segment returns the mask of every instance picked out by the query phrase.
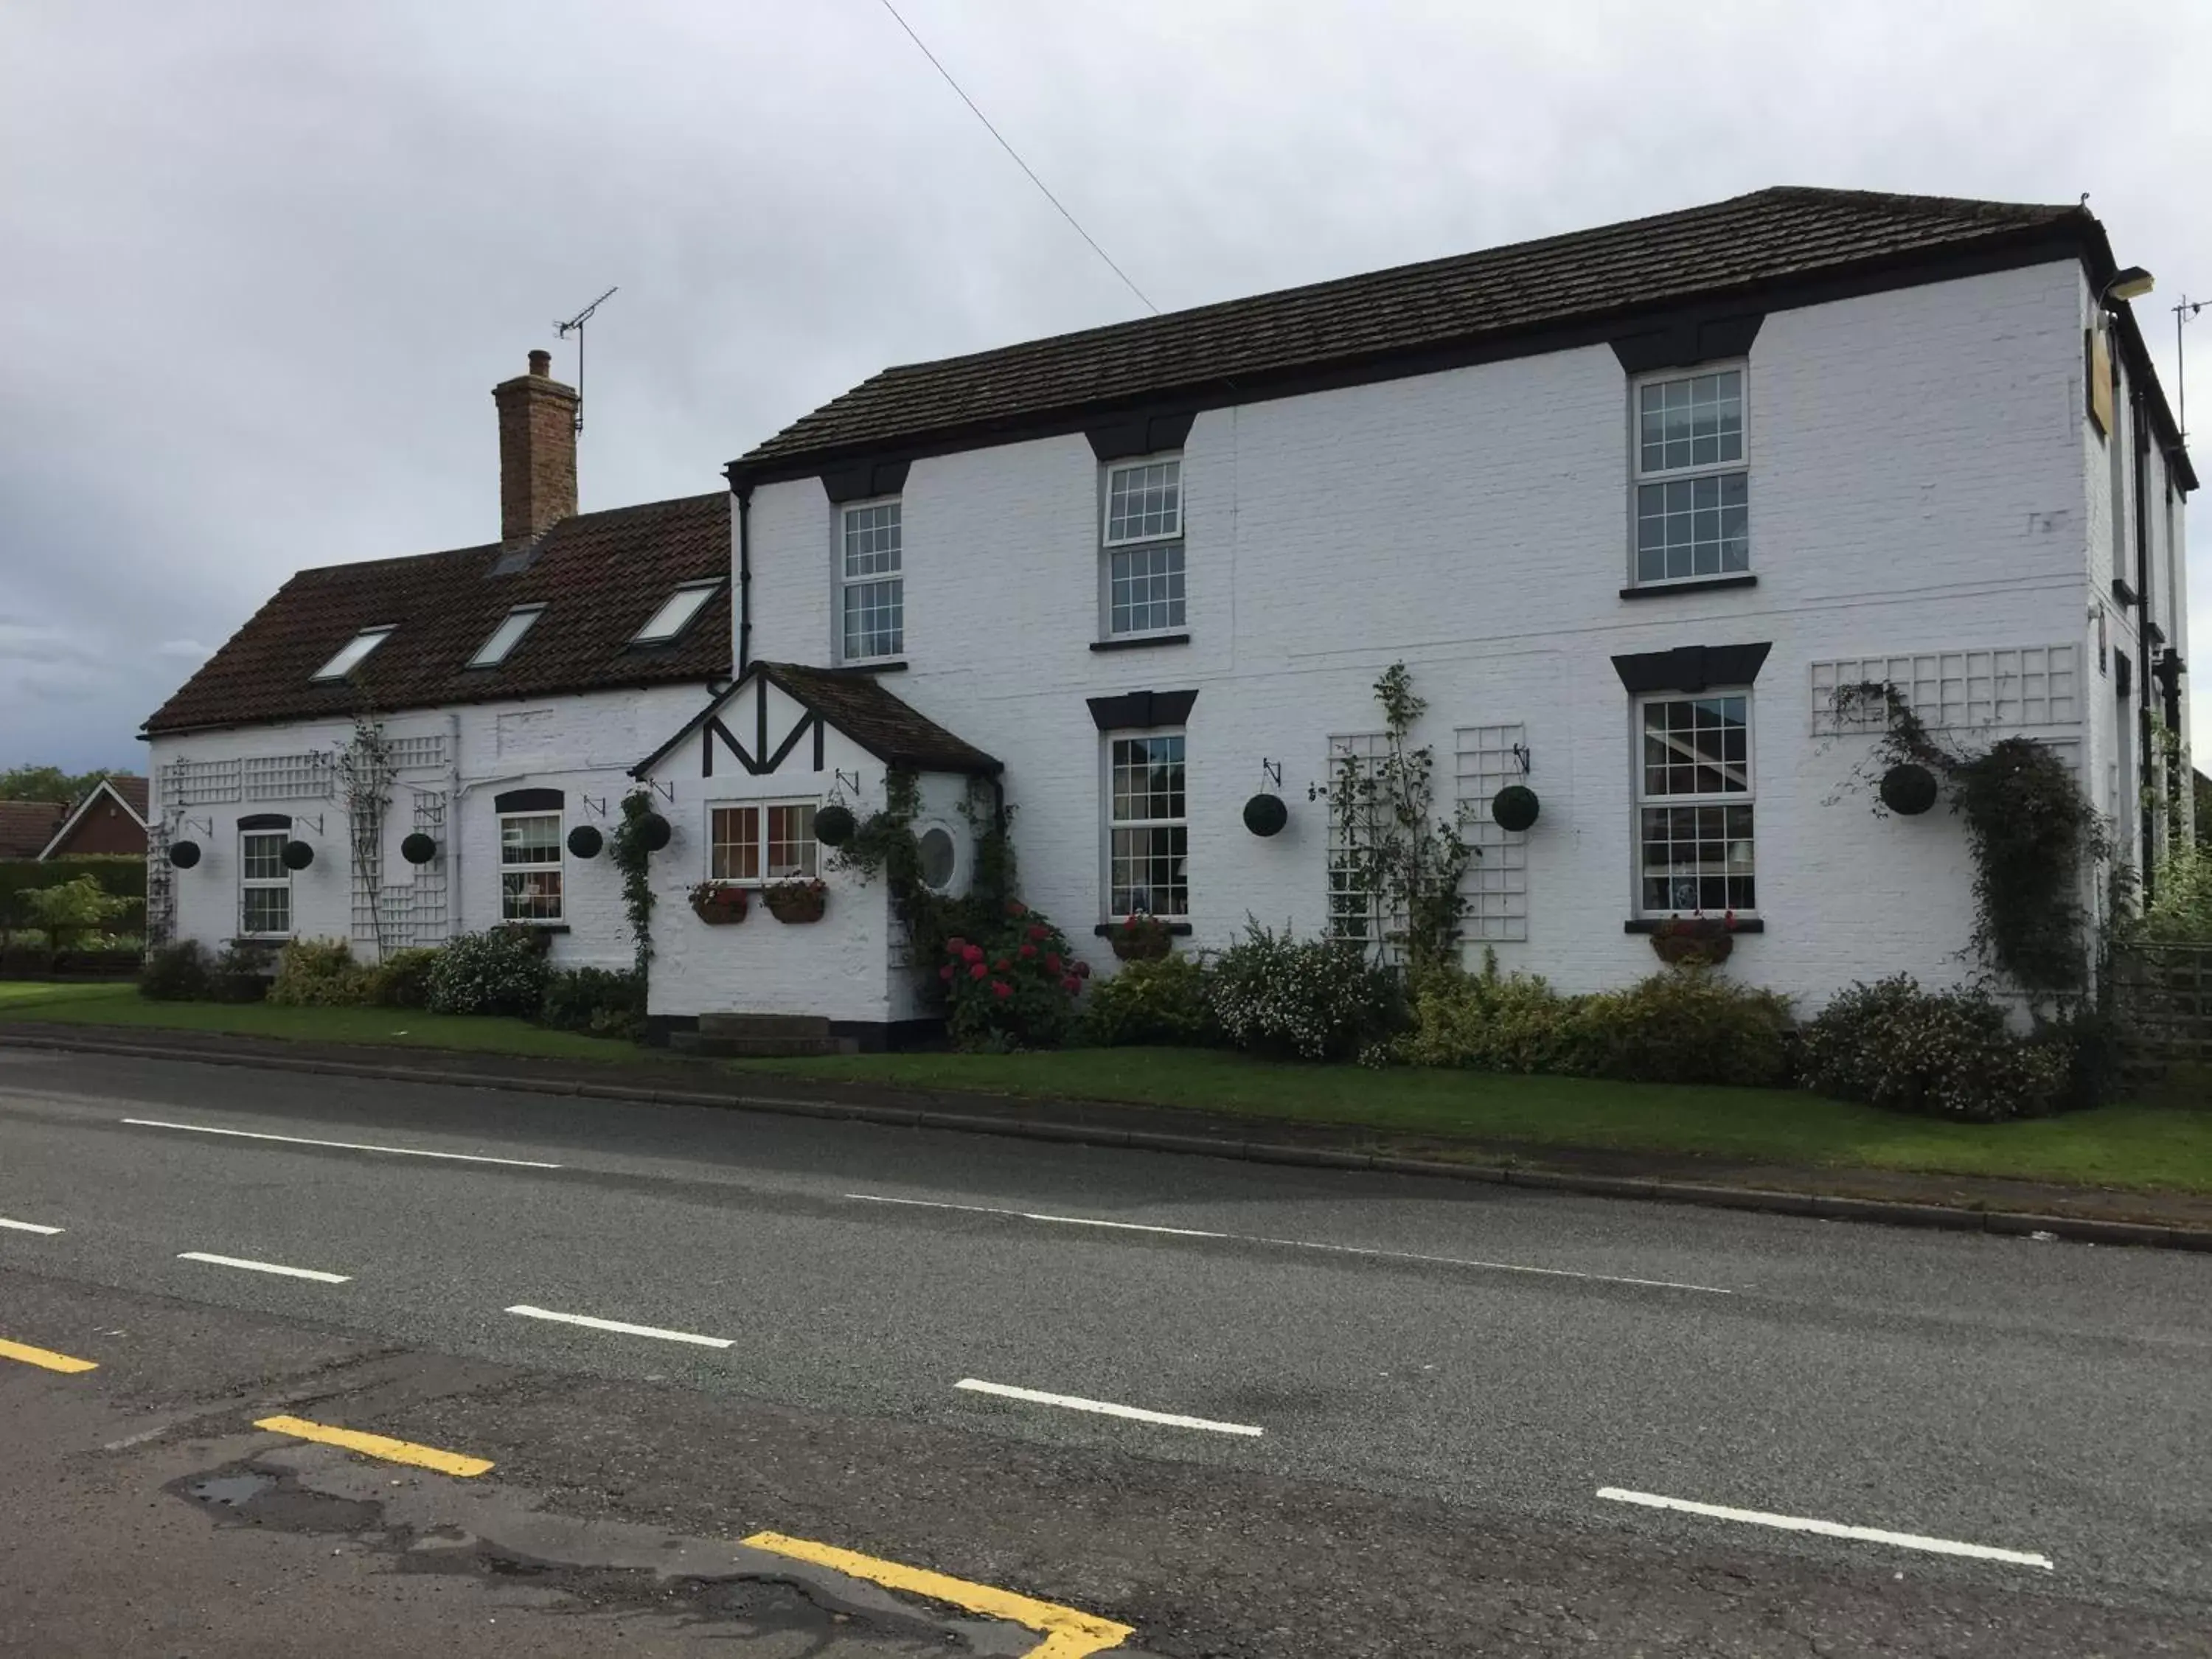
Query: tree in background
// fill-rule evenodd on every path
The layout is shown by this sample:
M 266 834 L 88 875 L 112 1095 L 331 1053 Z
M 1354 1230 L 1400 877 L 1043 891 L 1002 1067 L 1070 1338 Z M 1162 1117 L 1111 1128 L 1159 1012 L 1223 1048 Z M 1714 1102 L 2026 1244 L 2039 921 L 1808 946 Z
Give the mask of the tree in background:
M 111 769 L 101 769 L 80 775 L 72 775 L 53 765 L 21 765 L 0 772 L 0 800 L 57 801 L 75 804 L 105 777 L 118 775 Z

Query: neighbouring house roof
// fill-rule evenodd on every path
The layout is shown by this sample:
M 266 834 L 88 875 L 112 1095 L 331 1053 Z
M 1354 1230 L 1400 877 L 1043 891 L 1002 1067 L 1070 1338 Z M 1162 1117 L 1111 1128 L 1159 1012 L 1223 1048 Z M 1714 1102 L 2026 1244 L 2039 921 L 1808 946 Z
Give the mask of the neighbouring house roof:
M 715 698 L 631 771 L 633 776 L 644 776 L 686 739 L 696 732 L 751 679 L 764 678 L 888 765 L 913 770 L 994 775 L 1003 769 L 1000 761 L 938 725 L 887 690 L 876 677 L 864 671 L 821 668 L 760 660 L 752 664 L 739 681 Z
M 1032 341 L 969 356 L 889 368 L 779 432 L 731 465 L 734 483 L 800 475 L 839 460 L 945 451 L 1078 429 L 1088 416 L 1158 404 L 1201 409 L 1415 372 L 1498 356 L 1559 347 L 1563 329 L 1710 301 L 1819 298 L 1820 288 L 1865 292 L 2004 265 L 2079 256 L 2101 282 L 2114 265 L 2101 224 L 2080 204 L 2037 205 L 1801 187 L 1774 187 L 1697 208 Z M 2129 314 L 2123 321 L 2160 414 L 2165 406 Z M 2164 435 L 2179 449 L 2170 416 Z
M 51 857 L 63 846 L 95 803 L 108 799 L 122 808 L 142 831 L 148 828 L 149 781 L 143 775 L 112 775 L 99 781 L 60 821 L 38 854 L 41 860 Z
M 36 860 L 52 838 L 68 811 L 66 802 L 0 800 L 0 860 Z
M 144 724 L 146 737 L 224 726 L 350 715 L 365 705 L 379 712 L 718 679 L 732 672 L 730 496 L 726 491 L 574 516 L 556 522 L 526 547 L 486 546 L 305 570 L 294 576 Z M 683 582 L 719 579 L 724 586 L 672 642 L 632 647 L 629 641 Z M 498 666 L 472 670 L 465 665 L 514 608 L 542 604 L 544 611 Z M 392 629 L 345 679 L 318 683 L 312 677 L 363 629 Z

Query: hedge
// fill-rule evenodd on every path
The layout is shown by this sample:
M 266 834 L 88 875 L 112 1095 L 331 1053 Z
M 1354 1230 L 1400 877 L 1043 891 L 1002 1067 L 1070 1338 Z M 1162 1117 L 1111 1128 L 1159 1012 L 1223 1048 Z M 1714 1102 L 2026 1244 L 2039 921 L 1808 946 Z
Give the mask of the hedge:
M 107 892 L 137 901 L 133 907 L 118 917 L 112 932 L 138 933 L 144 930 L 147 874 L 145 858 L 133 855 L 94 855 L 43 861 L 23 860 L 0 860 L 0 938 L 11 932 L 36 925 L 20 899 L 27 891 L 65 883 L 89 873 Z

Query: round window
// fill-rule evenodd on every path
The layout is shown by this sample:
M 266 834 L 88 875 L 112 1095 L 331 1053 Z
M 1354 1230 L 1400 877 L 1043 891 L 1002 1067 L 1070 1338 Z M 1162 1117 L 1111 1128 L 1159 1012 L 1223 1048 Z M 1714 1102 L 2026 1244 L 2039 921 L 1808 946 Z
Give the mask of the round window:
M 918 838 L 921 878 L 931 890 L 942 891 L 952 883 L 957 864 L 957 848 L 950 831 L 940 826 L 930 826 Z

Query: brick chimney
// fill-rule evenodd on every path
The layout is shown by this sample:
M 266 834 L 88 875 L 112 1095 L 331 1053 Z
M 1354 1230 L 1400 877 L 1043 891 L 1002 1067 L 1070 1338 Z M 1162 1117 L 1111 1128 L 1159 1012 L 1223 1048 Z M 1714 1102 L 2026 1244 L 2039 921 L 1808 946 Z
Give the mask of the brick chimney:
M 574 421 L 579 396 L 574 389 L 550 378 L 550 356 L 544 349 L 529 353 L 529 373 L 498 385 L 493 392 L 498 412 L 501 468 L 501 541 L 509 545 L 528 541 L 556 521 L 575 514 L 577 507 L 576 443 Z

